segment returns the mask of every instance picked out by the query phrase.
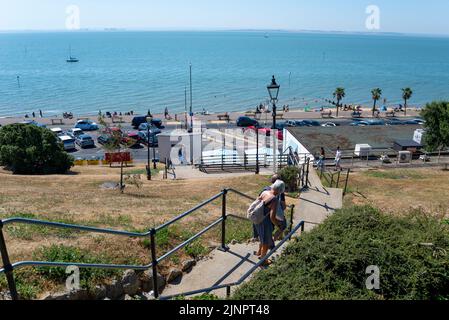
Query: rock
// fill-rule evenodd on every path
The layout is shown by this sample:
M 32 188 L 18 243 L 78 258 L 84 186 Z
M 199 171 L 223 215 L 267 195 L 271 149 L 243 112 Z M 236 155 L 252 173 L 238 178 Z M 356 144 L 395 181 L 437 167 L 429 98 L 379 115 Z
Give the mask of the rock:
M 237 240 L 233 239 L 231 242 L 231 245 L 236 245 L 238 243 Z
M 182 267 L 182 271 L 185 272 L 190 272 L 192 268 L 196 265 L 196 261 L 192 259 L 190 260 L 186 260 L 188 261 L 183 262 Z
M 112 299 L 106 298 L 102 299 L 105 300 L 110 301 Z
M 112 283 L 106 286 L 106 297 L 115 300 L 113 299 L 118 299 L 123 296 L 124 292 L 122 283 L 120 281 L 114 280 Z
M 182 277 L 183 274 L 181 270 L 177 269 L 173 268 L 175 269 L 171 269 L 167 278 L 167 282 L 170 283 L 174 282 L 176 280 L 181 277 Z
M 133 300 L 135 299 L 131 296 L 127 294 L 126 294 L 124 298 L 124 300 L 130 301 L 128 300 Z
M 91 294 L 92 292 L 93 299 L 98 300 L 102 300 L 106 298 L 107 292 L 106 286 L 102 285 L 98 285 L 92 290 Z
M 46 295 L 41 299 L 44 300 L 59 301 L 66 300 L 70 300 L 69 298 L 69 294 L 66 292 L 59 292 L 57 293 L 51 293 Z
M 153 274 L 152 270 L 147 270 L 142 274 L 140 278 L 141 284 L 141 288 L 143 292 L 149 292 L 153 290 Z M 158 288 L 159 292 L 161 292 L 165 288 L 166 282 L 164 277 L 158 273 L 157 272 Z
M 140 287 L 140 281 L 135 271 L 133 270 L 126 270 L 122 278 L 122 282 L 123 288 L 124 293 L 128 295 L 133 296 L 139 293 Z
M 67 294 L 69 300 L 89 300 L 90 298 L 90 296 L 88 290 L 84 289 L 74 289 Z
M 0 300 L 12 300 L 12 298 L 9 292 L 0 292 Z

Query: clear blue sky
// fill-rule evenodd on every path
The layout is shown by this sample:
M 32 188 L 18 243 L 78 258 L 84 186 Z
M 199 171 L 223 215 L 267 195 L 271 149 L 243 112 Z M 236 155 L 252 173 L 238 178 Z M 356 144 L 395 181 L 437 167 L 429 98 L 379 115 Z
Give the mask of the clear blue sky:
M 67 15 L 65 11 L 67 6 L 73 4 L 79 6 L 81 13 L 80 18 L 81 28 L 95 29 L 101 28 L 154 29 L 170 30 L 175 29 L 268 29 L 354 31 L 366 31 L 365 26 L 367 16 L 365 12 L 367 5 L 377 5 L 381 11 L 381 32 L 449 34 L 449 0 L 322 0 L 317 1 L 307 0 L 141 0 L 0 0 L 0 30 L 64 30 Z

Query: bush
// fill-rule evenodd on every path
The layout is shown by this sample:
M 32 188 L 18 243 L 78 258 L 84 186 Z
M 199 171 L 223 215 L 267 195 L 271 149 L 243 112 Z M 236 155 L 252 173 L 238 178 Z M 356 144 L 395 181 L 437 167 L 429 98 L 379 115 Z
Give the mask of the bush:
M 443 149 L 449 146 L 449 102 L 445 101 L 441 101 L 437 102 L 433 102 L 427 105 L 422 111 L 422 116 L 426 122 L 425 125 L 426 132 L 425 136 L 425 141 L 426 147 L 428 151 L 434 151 L 439 149 Z
M 56 137 L 50 130 L 32 125 L 22 124 L 12 124 L 0 128 L 0 164 L 11 170 L 17 174 L 60 174 L 65 173 L 74 165 L 74 159 L 63 150 Z
M 68 263 L 79 263 L 102 264 L 107 264 L 112 263 L 108 257 L 96 256 L 85 250 L 70 246 L 58 245 L 52 245 L 52 246 L 41 248 L 34 252 L 33 258 L 38 261 L 44 261 Z M 90 268 L 80 269 L 80 280 L 82 288 L 90 288 L 97 283 L 101 282 L 118 274 L 117 270 L 113 270 Z M 68 276 L 65 271 L 65 268 L 59 267 L 40 267 L 36 269 L 37 273 L 49 280 L 60 282 L 64 282 Z
M 281 299 L 304 300 L 312 299 L 365 300 L 369 299 L 392 300 L 442 300 L 449 299 L 449 226 L 436 218 L 429 217 L 419 212 L 403 217 L 396 217 L 382 214 L 377 210 L 370 207 L 354 207 L 339 211 L 311 232 L 306 234 L 297 242 L 287 247 L 282 257 L 270 268 L 257 274 L 253 280 L 239 289 L 234 298 L 241 299 Z M 371 291 L 366 288 L 366 281 L 369 276 L 366 272 L 368 266 L 378 266 L 380 270 L 380 290 Z
M 282 168 L 279 172 L 280 179 L 284 181 L 286 185 L 287 192 L 294 192 L 298 191 L 299 181 L 298 181 L 300 174 L 300 170 L 298 167 L 292 166 Z

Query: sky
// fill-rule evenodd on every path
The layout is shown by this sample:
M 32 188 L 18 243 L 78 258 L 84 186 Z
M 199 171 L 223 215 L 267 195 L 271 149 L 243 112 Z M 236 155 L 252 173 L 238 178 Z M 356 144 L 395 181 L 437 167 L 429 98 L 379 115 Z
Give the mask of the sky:
M 360 32 L 369 31 L 449 35 L 449 0 L 443 0 L 322 0 L 150 0 L 0 0 L 0 31 L 19 30 L 67 30 L 67 20 L 72 21 L 68 24 L 83 29 L 95 29 L 114 28 L 134 30 L 201 30 L 256 29 L 310 30 Z M 367 7 L 371 5 L 377 6 L 379 10 L 377 28 L 368 29 L 365 22 L 373 12 L 367 13 Z M 79 19 L 73 20 L 73 11 L 66 11 L 70 5 L 75 5 L 79 10 Z

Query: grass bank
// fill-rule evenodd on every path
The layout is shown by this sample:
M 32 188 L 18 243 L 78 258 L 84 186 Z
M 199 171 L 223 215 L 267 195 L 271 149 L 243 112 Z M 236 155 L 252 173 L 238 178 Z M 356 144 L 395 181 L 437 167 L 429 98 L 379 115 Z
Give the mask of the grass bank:
M 254 279 L 240 288 L 235 295 L 235 299 L 251 299 L 300 300 L 317 299 L 321 300 L 334 299 L 357 299 L 391 300 L 395 299 L 414 300 L 449 300 L 449 227 L 444 221 L 421 212 L 415 212 L 401 217 L 385 214 L 369 206 L 345 208 L 332 216 L 322 224 L 296 242 L 289 245 L 283 255 L 272 267 L 257 274 Z M 366 281 L 369 276 L 366 271 L 369 266 L 378 266 L 380 270 L 380 290 L 367 290 Z

